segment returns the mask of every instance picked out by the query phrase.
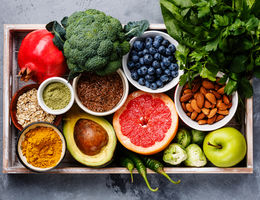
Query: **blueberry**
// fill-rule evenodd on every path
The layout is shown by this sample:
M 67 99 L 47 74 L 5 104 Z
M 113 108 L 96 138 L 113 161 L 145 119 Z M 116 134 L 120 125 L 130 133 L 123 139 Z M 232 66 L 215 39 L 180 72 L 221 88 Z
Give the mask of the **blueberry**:
M 178 76 L 178 71 L 171 71 L 171 75 L 174 79 L 175 78 Z
M 142 71 L 139 67 L 139 69 L 137 69 L 137 74 L 140 76 L 142 76 Z
M 165 39 L 160 43 L 164 46 L 168 46 L 169 45 L 169 41 L 166 39 Z
M 159 88 L 162 87 L 163 87 L 163 82 L 161 80 L 157 80 L 156 83 L 156 84 Z
M 144 51 L 138 51 L 137 56 L 142 57 L 144 55 L 143 52 Z
M 162 74 L 162 70 L 163 69 L 159 68 L 157 69 L 156 70 L 156 74 L 161 75 Z
M 145 56 L 144 54 L 144 63 L 147 64 L 151 64 L 153 59 L 153 58 L 150 54 L 146 54 Z
M 150 86 L 150 87 L 152 90 L 156 90 L 157 88 L 157 84 L 156 83 L 152 83 Z
M 157 50 L 159 48 L 160 44 L 157 40 L 153 42 L 153 48 L 154 46 Z
M 141 85 L 145 85 L 145 79 L 143 78 L 139 78 L 138 83 Z
M 171 82 L 169 81 L 173 80 L 173 77 L 171 76 L 167 77 L 170 79 L 167 81 Z
M 150 37 L 147 37 L 145 41 L 147 44 L 147 42 L 152 43 L 153 41 L 154 40 Z
M 157 53 L 157 50 L 153 47 L 149 48 L 149 50 L 150 54 L 155 55 L 153 54 Z
M 145 48 L 148 49 L 151 47 L 152 47 L 153 43 L 151 42 L 146 42 L 145 44 Z
M 163 63 L 166 67 L 170 66 L 171 62 L 167 59 L 169 58 L 164 57 L 163 59 Z
M 139 59 L 139 63 L 142 65 L 144 65 L 144 58 L 142 57 L 140 58 Z
M 130 54 L 132 55 L 130 56 L 133 56 L 138 54 L 138 52 L 134 50 L 132 50 Z
M 170 44 L 168 47 L 173 54 L 176 50 L 176 48 L 174 44 Z
M 161 54 L 165 54 L 166 49 L 165 48 L 164 46 L 160 46 L 158 50 L 159 53 Z
M 139 51 L 143 50 L 144 46 L 144 43 L 141 41 L 135 41 L 133 45 L 135 49 Z
M 168 82 L 169 79 L 167 75 L 164 75 L 160 77 L 160 80 L 164 83 Z
M 173 54 L 172 53 L 170 49 L 168 48 L 166 48 L 165 53 L 165 55 L 169 56 Z
M 168 60 L 171 62 L 174 62 L 175 61 L 175 57 L 173 56 L 168 56 Z
M 155 75 L 157 79 L 160 79 L 161 75 L 162 74 L 157 74 Z
M 149 50 L 148 49 L 144 49 L 143 51 L 143 55 L 148 54 L 149 54 Z
M 149 88 L 150 86 L 150 82 L 146 80 L 145 82 L 145 86 Z
M 137 81 L 139 77 L 138 76 L 137 72 L 135 71 L 131 73 L 131 75 L 132 79 Z
M 130 70 L 134 69 L 135 65 L 133 61 L 129 61 L 127 64 L 128 69 Z
M 135 69 L 136 67 L 137 69 L 141 67 L 141 64 L 140 63 L 136 63 L 135 65 Z
M 161 55 L 159 53 L 155 53 L 154 55 L 154 59 L 159 61 L 161 59 Z
M 148 70 L 146 66 L 142 66 L 140 69 L 142 73 L 142 75 L 146 75 Z
M 154 62 L 153 60 L 152 66 L 155 68 L 159 68 L 160 67 L 160 63 L 156 60 Z
M 133 55 L 132 57 L 132 61 L 136 63 L 139 61 L 139 57 L 137 55 Z
M 155 77 L 151 75 L 147 74 L 146 76 L 145 74 L 145 79 L 150 82 L 150 83 L 154 81 Z
M 155 69 L 153 67 L 149 67 L 148 70 L 148 74 L 151 75 L 155 74 Z
M 167 68 L 164 72 L 164 74 L 168 75 L 169 77 L 171 75 L 171 71 L 168 69 Z
M 162 42 L 164 38 L 162 36 L 158 35 L 156 37 L 155 35 L 154 41 L 158 41 L 160 44 Z
M 171 63 L 170 67 L 169 65 L 169 70 L 173 71 L 177 71 L 178 69 L 178 64 L 174 63 Z
M 164 62 L 160 62 L 161 69 L 164 70 L 167 68 L 164 64 Z

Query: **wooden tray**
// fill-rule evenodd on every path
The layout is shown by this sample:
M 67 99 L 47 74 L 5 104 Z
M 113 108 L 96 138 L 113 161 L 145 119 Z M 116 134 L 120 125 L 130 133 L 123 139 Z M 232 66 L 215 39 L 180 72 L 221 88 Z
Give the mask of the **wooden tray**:
M 3 169 L 3 173 L 33 173 L 22 166 L 18 160 L 16 154 L 16 143 L 18 131 L 11 122 L 9 110 L 9 106 L 11 98 L 17 89 L 28 83 L 21 82 L 17 76 L 18 72 L 17 59 L 17 54 L 22 40 L 26 35 L 28 33 L 36 29 L 41 29 L 46 26 L 42 24 L 6 24 L 4 27 L 4 56 L 3 77 L 4 81 L 3 86 Z M 238 166 L 231 168 L 204 167 L 202 168 L 180 167 L 165 167 L 165 171 L 168 173 L 192 173 L 196 174 L 203 173 L 214 173 L 218 174 L 229 173 L 253 173 L 253 101 L 252 98 L 245 100 L 245 113 L 241 113 L 242 116 L 240 125 L 234 122 L 234 120 L 229 123 L 229 126 L 234 126 L 239 129 L 244 134 L 247 141 L 247 156 Z M 89 168 L 79 164 L 73 159 L 69 153 L 66 153 L 66 156 L 62 163 L 55 169 L 47 173 L 70 174 L 77 174 L 81 173 L 88 174 L 118 174 L 129 173 L 125 168 L 119 167 L 114 164 L 108 166 L 108 167 L 99 169 Z M 165 26 L 162 24 L 152 24 L 149 29 L 165 31 Z M 154 173 L 150 169 L 147 173 Z

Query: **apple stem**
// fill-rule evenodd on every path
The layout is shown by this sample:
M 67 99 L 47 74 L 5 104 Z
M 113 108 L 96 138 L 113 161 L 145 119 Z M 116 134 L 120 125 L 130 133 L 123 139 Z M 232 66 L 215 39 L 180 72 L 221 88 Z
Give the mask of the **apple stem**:
M 220 145 L 214 145 L 209 142 L 208 141 L 208 145 L 212 146 L 216 148 L 221 149 L 223 147 Z

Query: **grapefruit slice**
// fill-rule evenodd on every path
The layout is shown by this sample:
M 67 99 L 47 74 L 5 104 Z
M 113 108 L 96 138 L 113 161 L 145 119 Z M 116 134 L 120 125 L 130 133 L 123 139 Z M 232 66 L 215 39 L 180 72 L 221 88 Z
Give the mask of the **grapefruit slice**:
M 126 101 L 122 107 L 114 114 L 113 121 L 113 125 L 117 136 L 121 144 L 128 149 L 137 153 L 145 155 L 149 155 L 154 154 L 161 151 L 167 147 L 174 137 L 178 129 L 178 115 L 176 111 L 175 106 L 173 102 L 170 97 L 165 94 L 152 94 L 141 91 L 135 91 L 129 95 Z

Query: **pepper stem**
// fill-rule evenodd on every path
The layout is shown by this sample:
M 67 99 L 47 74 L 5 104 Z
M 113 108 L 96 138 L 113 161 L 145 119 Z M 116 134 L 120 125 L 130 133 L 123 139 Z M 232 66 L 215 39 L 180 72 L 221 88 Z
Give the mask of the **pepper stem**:
M 209 142 L 207 144 L 218 149 L 221 149 L 223 147 L 220 145 L 214 145 Z
M 161 169 L 157 171 L 159 173 L 168 179 L 171 183 L 176 184 L 178 184 L 182 181 L 180 180 L 176 181 L 172 180 L 166 172 L 162 169 Z
M 155 192 L 158 190 L 158 187 L 154 189 L 152 188 L 151 187 L 148 181 L 146 176 L 142 174 L 141 174 L 145 181 L 147 186 L 148 187 L 150 191 Z
M 131 183 L 133 183 L 133 175 L 132 170 L 133 169 L 129 170 L 131 178 Z

